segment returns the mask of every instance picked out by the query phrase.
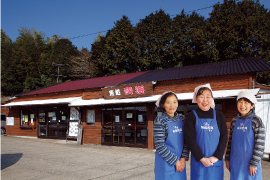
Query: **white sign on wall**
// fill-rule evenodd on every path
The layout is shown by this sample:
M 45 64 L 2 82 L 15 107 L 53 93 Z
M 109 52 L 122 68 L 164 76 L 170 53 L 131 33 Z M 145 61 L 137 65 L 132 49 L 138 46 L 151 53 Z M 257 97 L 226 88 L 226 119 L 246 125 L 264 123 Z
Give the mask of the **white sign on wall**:
M 6 117 L 6 125 L 10 126 L 14 126 L 14 117 Z
M 69 136 L 72 137 L 77 137 L 78 135 L 78 122 L 69 122 Z
M 91 123 L 91 124 L 95 123 L 95 111 L 93 110 L 87 110 L 87 123 Z

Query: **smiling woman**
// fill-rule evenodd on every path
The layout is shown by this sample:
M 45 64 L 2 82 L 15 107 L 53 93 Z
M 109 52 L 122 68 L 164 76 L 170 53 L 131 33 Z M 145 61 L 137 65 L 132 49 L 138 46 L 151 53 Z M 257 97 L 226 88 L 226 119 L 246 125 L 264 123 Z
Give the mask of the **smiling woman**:
M 155 180 L 186 180 L 186 171 L 185 162 L 188 157 L 188 151 L 185 145 L 184 147 L 183 126 L 183 117 L 181 114 L 177 114 L 178 103 L 178 99 L 175 93 L 169 91 L 163 93 L 161 97 L 157 100 L 156 104 L 158 108 L 162 111 L 162 115 L 156 117 L 154 124 L 154 139 L 156 148 L 155 159 Z
M 193 103 L 197 103 L 198 108 L 187 114 L 185 122 L 184 132 L 185 138 L 186 143 L 188 144 L 191 151 L 191 180 L 202 179 L 208 179 L 212 180 L 219 179 L 221 180 L 224 179 L 223 160 L 223 155 L 225 150 L 227 139 L 227 130 L 226 125 L 223 114 L 219 110 L 214 109 L 215 105 L 213 98 L 212 91 L 210 84 L 205 84 L 199 86 L 195 88 L 193 95 Z
M 226 165 L 227 169 L 231 171 L 230 178 L 231 180 L 235 180 L 243 178 L 247 179 L 262 180 L 262 173 L 261 160 L 263 156 L 264 149 L 265 143 L 265 128 L 261 118 L 256 115 L 254 109 L 255 105 L 257 102 L 255 95 L 251 93 L 251 91 L 246 90 L 240 92 L 237 98 L 237 107 L 239 114 L 233 120 L 231 124 L 230 133 L 226 155 Z
M 212 92 L 209 88 L 205 87 L 201 88 L 200 88 L 196 96 L 196 98 L 197 104 L 200 109 L 204 111 L 208 111 L 211 107 L 212 105 L 213 107 L 212 101 L 213 103 L 213 97 Z

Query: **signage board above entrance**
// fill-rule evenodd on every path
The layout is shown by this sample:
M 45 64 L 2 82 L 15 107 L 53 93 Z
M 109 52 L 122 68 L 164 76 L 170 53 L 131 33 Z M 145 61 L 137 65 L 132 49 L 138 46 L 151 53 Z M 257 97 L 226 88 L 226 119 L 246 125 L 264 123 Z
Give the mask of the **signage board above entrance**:
M 102 94 L 105 100 L 106 99 L 117 99 L 132 98 L 149 96 L 153 95 L 153 86 L 151 82 L 147 83 L 137 83 L 127 84 L 123 84 L 116 86 L 102 88 Z

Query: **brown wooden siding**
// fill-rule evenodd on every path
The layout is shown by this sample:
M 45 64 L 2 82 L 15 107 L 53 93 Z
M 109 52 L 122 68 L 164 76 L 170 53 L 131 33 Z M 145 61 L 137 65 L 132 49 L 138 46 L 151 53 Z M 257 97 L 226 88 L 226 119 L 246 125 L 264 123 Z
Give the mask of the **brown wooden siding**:
M 102 118 L 102 114 L 101 109 L 97 108 L 93 109 L 95 110 L 95 123 L 93 124 L 87 124 L 86 121 L 86 115 L 87 109 L 91 109 L 89 108 L 83 108 L 83 112 L 84 112 L 82 117 L 83 125 L 83 144 L 101 144 L 101 131 L 102 127 L 101 124 Z
M 82 99 L 86 99 L 84 100 L 91 99 L 95 99 L 103 97 L 102 96 L 102 92 L 100 89 L 96 91 L 83 92 L 82 97 Z
M 6 107 L 1 106 L 1 116 L 2 114 L 7 116 L 9 113 L 9 109 L 10 108 Z
M 150 106 L 147 106 L 147 117 L 148 125 L 147 123 L 148 139 L 148 147 L 146 148 L 150 149 L 154 149 L 153 133 L 153 129 L 154 117 L 154 105 Z
M 222 107 L 222 111 L 224 115 L 226 120 L 226 124 L 228 129 L 228 133 L 229 131 L 230 125 L 233 118 L 234 117 L 236 116 L 238 112 L 236 103 L 236 99 L 226 99 L 228 100 L 223 100 L 224 102 Z
M 14 126 L 6 126 L 6 133 L 7 135 L 18 136 L 30 136 L 37 137 L 37 130 L 36 125 L 30 129 L 22 129 L 20 126 L 20 109 L 16 108 L 10 108 L 8 114 L 7 112 L 7 117 L 14 117 Z
M 226 76 L 222 76 L 222 77 L 215 76 L 217 77 L 199 78 L 180 80 L 164 81 L 158 82 L 154 90 L 154 94 L 161 94 L 166 91 L 173 91 L 177 93 L 180 93 L 193 92 L 195 87 L 202 84 L 209 83 L 210 83 L 211 86 L 213 90 L 237 89 L 249 88 L 250 86 L 250 76 L 248 75 L 238 75 L 236 76 L 230 75 Z

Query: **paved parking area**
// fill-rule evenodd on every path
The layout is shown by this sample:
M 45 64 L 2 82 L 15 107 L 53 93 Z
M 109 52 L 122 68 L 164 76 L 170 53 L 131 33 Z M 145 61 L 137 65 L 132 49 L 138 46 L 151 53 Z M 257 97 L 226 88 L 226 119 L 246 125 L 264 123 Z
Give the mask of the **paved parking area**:
M 153 169 L 154 159 L 154 153 L 152 150 L 137 148 L 107 146 L 95 145 L 77 145 L 76 142 L 59 140 L 38 139 L 34 139 L 17 137 L 1 136 L 1 179 L 6 180 L 37 180 L 63 180 L 61 179 L 69 180 L 73 179 L 88 180 L 149 180 L 154 179 Z M 270 179 L 270 162 L 263 161 L 263 173 L 264 179 Z M 228 173 L 225 169 L 225 179 L 228 179 Z

